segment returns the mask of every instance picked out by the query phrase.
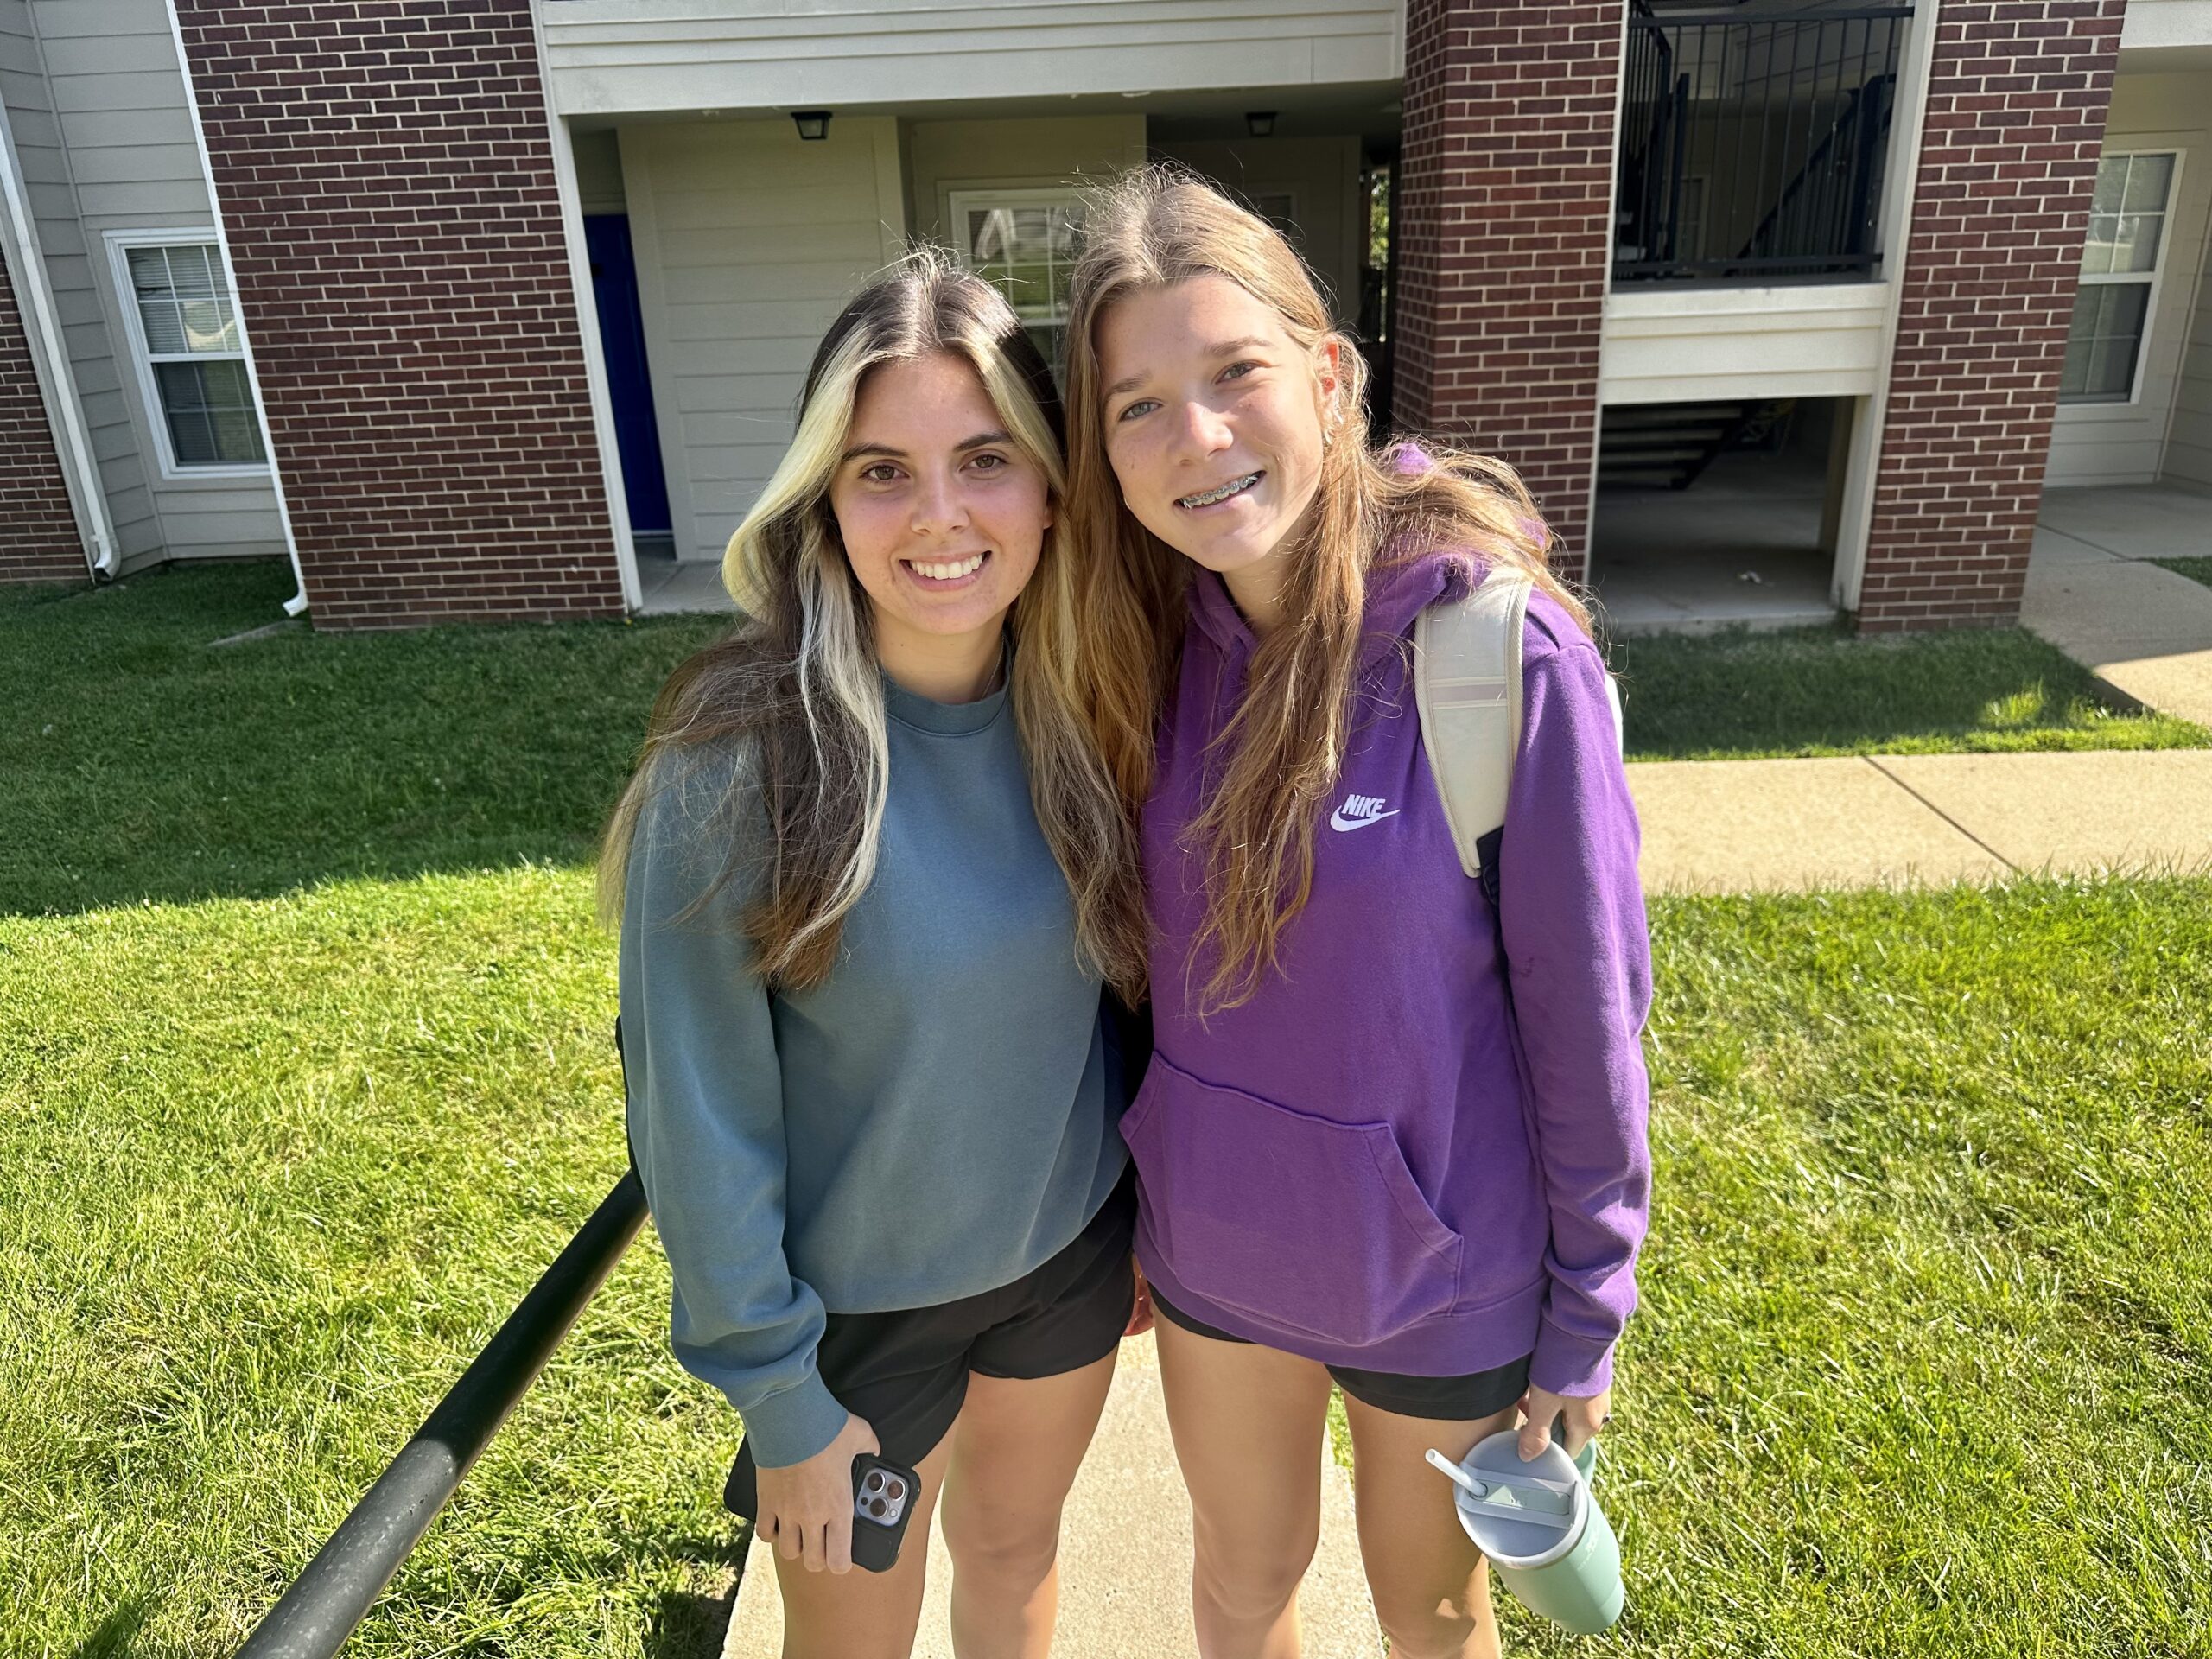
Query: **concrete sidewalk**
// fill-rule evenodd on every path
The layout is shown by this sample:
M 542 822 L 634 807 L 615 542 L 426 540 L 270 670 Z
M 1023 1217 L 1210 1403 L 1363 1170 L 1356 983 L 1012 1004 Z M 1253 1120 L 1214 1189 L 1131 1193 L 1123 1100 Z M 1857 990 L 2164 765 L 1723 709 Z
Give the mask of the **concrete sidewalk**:
M 1643 829 L 1643 876 L 1653 892 L 1746 892 L 2002 880 L 2016 874 L 2201 873 L 2212 868 L 2212 750 L 1971 754 L 1637 764 L 1628 769 Z
M 2024 625 L 2088 668 L 2126 698 L 2201 725 L 2212 728 L 2212 588 L 2147 562 L 2153 559 L 2212 556 L 2212 499 L 2165 487 L 2053 490 L 2044 497 L 2021 613 Z
M 1064 1523 L 1061 1555 L 1062 1595 L 1054 1651 L 1057 1659 L 1197 1659 L 1189 1592 L 1192 1554 L 1190 1503 L 1175 1463 L 1161 1400 L 1154 1343 L 1147 1336 L 1124 1341 L 1105 1414 L 1071 1491 Z M 1299 1595 L 1306 1659 L 1381 1659 L 1383 1651 L 1358 1554 L 1350 1490 L 1324 1441 L 1316 1445 L 1323 1495 L 1321 1541 Z M 748 1550 L 723 1651 L 726 1659 L 776 1659 L 782 1649 L 781 1609 L 771 1549 L 756 1541 Z M 928 1586 L 914 1659 L 951 1659 L 948 1593 L 952 1573 L 940 1531 L 931 1528 Z

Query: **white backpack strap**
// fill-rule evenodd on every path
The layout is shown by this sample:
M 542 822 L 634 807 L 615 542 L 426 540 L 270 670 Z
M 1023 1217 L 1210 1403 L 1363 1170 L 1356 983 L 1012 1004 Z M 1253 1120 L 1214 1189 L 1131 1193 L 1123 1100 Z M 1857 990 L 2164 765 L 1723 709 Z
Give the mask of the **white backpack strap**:
M 1462 601 L 1428 607 L 1416 619 L 1414 677 L 1417 705 L 1426 753 L 1465 874 L 1482 876 L 1481 841 L 1503 826 L 1522 717 L 1522 635 L 1531 580 L 1525 573 L 1500 565 Z

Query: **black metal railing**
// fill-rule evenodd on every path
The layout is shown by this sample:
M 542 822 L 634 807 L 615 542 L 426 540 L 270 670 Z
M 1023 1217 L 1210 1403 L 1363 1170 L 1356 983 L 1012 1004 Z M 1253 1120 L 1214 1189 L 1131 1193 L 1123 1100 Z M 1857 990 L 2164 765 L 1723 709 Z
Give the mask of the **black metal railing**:
M 1619 151 L 1614 276 L 1623 281 L 1833 278 L 1871 274 L 1878 261 L 1876 232 L 1902 37 L 1910 5 L 1701 4 L 1694 10 L 1631 0 Z
M 647 1211 L 643 1190 L 634 1170 L 623 1177 L 399 1453 L 239 1649 L 236 1659 L 329 1659 L 349 1637 L 639 1231 Z

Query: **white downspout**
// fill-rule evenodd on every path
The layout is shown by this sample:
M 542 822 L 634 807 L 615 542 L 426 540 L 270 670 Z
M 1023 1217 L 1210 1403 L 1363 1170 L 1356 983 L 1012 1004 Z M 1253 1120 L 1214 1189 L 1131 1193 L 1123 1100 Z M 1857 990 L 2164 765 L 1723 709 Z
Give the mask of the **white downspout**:
M 297 617 L 307 611 L 309 604 L 276 450 L 270 424 L 232 255 L 224 215 L 216 187 L 175 0 L 164 0 L 202 175 L 249 382 L 262 435 L 283 535 L 295 576 L 296 594 L 283 605 L 286 616 Z
M 119 553 L 53 296 L 4 105 L 0 103 L 0 204 L 5 210 L 4 239 L 20 254 L 19 298 L 28 304 L 27 334 L 36 359 L 41 359 L 59 450 L 63 458 L 91 573 L 96 579 L 118 574 Z

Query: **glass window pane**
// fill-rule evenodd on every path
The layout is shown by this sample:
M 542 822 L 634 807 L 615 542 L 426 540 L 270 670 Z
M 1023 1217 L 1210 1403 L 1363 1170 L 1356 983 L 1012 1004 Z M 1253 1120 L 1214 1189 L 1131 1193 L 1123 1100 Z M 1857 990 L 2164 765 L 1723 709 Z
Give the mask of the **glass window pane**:
M 156 246 L 128 249 L 126 259 L 134 288 L 141 298 L 168 296 L 174 293 L 168 263 L 168 249 Z
M 177 463 L 181 466 L 259 463 L 266 457 L 243 362 L 234 359 L 200 363 L 175 362 L 154 365 L 156 381 Z
M 2078 397 L 2085 394 L 2092 338 L 2082 326 L 2086 312 L 2077 302 L 2074 327 L 2070 333 L 2059 391 L 2061 398 Z
M 2114 156 L 2101 159 L 2093 197 L 2092 213 L 2109 215 L 2120 211 L 2125 200 L 2130 156 Z
M 2084 274 L 2101 275 L 2109 273 L 2113 268 L 2113 245 L 2117 234 L 2118 219 L 2111 216 L 2093 214 L 2084 249 L 2082 269 Z
M 186 327 L 175 301 L 148 302 L 141 300 L 140 313 L 149 351 L 156 354 L 181 353 L 189 350 Z
M 2148 272 L 2155 268 L 2163 219 L 2156 216 L 2124 216 L 2118 219 L 2112 255 L 2111 270 Z
M 177 308 L 181 312 L 185 343 L 183 348 L 195 353 L 229 352 L 238 350 L 232 321 L 225 315 L 225 303 L 211 299 L 184 301 Z
M 181 410 L 169 413 L 167 419 L 175 460 L 180 467 L 216 464 L 219 460 L 217 443 L 209 417 L 202 410 Z
M 204 246 L 175 246 L 167 249 L 172 283 L 180 298 L 208 298 L 219 291 L 213 272 L 212 247 Z
M 217 250 L 212 245 L 131 248 L 125 255 L 149 350 L 156 355 L 192 352 L 232 353 L 240 350 L 234 308 L 227 296 Z
M 2149 289 L 2148 283 L 2120 283 L 2088 286 L 2078 290 L 2061 387 L 2061 397 L 2077 401 L 2097 402 L 2125 401 L 2131 392 L 2146 316 Z
M 2139 155 L 2131 158 L 2120 209 L 2131 213 L 2158 213 L 2165 209 L 2175 158 L 2171 155 Z

